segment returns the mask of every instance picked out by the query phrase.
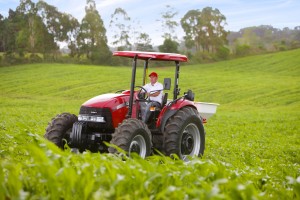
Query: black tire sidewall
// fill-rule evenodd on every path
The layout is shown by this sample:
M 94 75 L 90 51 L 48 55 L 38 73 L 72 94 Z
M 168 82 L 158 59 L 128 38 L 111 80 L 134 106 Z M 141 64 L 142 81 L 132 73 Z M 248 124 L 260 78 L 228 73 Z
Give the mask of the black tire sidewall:
M 139 136 L 137 135 L 141 135 L 145 141 L 146 145 L 146 157 L 150 155 L 151 149 L 151 141 L 149 136 L 148 135 L 148 134 L 145 129 L 139 128 L 135 130 L 134 131 L 129 139 L 129 144 L 128 142 L 126 149 L 127 147 L 127 151 L 129 151 L 130 146 L 133 141 L 134 137 Z
M 178 150 L 178 156 L 179 154 L 181 158 L 182 153 L 181 152 L 181 145 L 183 134 L 183 133 L 185 129 L 189 124 L 193 124 L 197 126 L 200 136 L 200 147 L 198 155 L 199 156 L 203 155 L 204 152 L 205 138 L 203 126 L 201 121 L 198 116 L 192 115 L 188 117 L 181 126 L 181 128 L 178 133 L 179 133 L 178 135 L 177 146 L 179 147 Z
M 133 141 L 134 138 L 139 135 L 142 136 L 145 141 L 146 147 L 146 153 L 145 157 L 149 156 L 151 152 L 152 143 L 151 138 L 151 133 L 146 124 L 140 120 L 132 118 L 123 121 L 116 129 L 112 136 L 112 139 L 110 143 L 117 146 L 123 150 L 127 152 L 130 150 L 130 146 Z M 117 153 L 117 150 L 113 147 L 109 147 L 109 149 L 108 149 L 110 153 Z
M 184 109 L 180 110 L 173 116 L 169 119 L 165 127 L 164 136 L 164 149 L 167 156 L 172 156 L 170 155 L 174 154 L 178 155 L 182 160 L 183 157 L 181 153 L 181 145 L 184 129 L 190 124 L 195 124 L 198 129 L 200 136 L 200 148 L 198 154 L 197 152 L 197 156 L 202 156 L 204 152 L 205 146 L 205 133 L 204 128 L 202 122 L 200 118 L 194 111 L 192 112 L 191 108 L 182 108 Z
M 72 130 L 73 124 L 74 123 L 78 120 L 76 115 L 68 113 L 62 113 L 53 118 L 46 129 L 46 133 L 45 133 L 44 137 L 58 146 L 58 147 L 63 149 L 65 144 L 65 141 L 63 140 L 67 140 L 67 143 L 70 138 L 70 135 L 68 134 L 67 133 Z

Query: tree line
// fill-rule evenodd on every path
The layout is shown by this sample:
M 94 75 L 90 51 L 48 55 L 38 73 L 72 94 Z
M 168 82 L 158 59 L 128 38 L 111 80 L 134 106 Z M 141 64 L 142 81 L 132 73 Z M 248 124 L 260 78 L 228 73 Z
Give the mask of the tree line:
M 300 26 L 297 26 L 293 29 L 285 28 L 281 29 L 275 28 L 269 25 L 260 25 L 262 26 L 244 28 L 237 32 L 231 32 L 227 38 L 228 42 L 228 46 L 230 46 L 232 51 L 235 55 L 241 56 L 245 55 L 254 54 L 273 51 L 282 51 L 292 49 L 300 48 Z
M 59 43 L 66 43 L 71 51 L 69 55 L 71 58 L 77 56 L 79 57 L 84 55 L 91 63 L 100 64 L 109 64 L 110 62 L 111 53 L 107 44 L 106 31 L 102 20 L 96 8 L 95 0 L 88 0 L 85 9 L 85 15 L 80 24 L 72 15 L 60 12 L 57 8 L 42 1 L 34 3 L 30 0 L 20 0 L 20 4 L 15 11 L 10 9 L 8 17 L 4 18 L 0 14 L 0 51 L 5 52 L 4 56 L 10 59 L 16 58 L 15 54 L 19 58 L 24 59 L 25 55 L 30 55 L 29 59 L 36 60 L 34 59 L 54 60 L 59 57 Z
M 187 54 L 192 63 L 197 63 L 228 59 L 232 57 L 261 53 L 269 51 L 278 51 L 300 47 L 300 26 L 293 29 L 285 28 L 281 30 L 268 26 L 250 27 L 242 29 L 238 32 L 230 32 L 225 30 L 226 18 L 219 10 L 208 7 L 188 11 L 179 22 L 173 19 L 179 14 L 175 9 L 168 5 L 157 21 L 161 23 L 163 43 L 157 47 L 153 47 L 151 37 L 143 31 L 139 23 L 133 20 L 123 8 L 117 8 L 111 16 L 109 28 L 113 33 L 113 39 L 112 44 L 116 50 L 127 50 L 156 51 Z M 30 0 L 20 0 L 19 6 L 14 10 L 10 9 L 7 17 L 3 17 L 0 13 L 0 65 L 5 65 L 28 62 L 72 62 L 93 64 L 114 65 L 126 64 L 122 60 L 111 56 L 111 48 L 108 44 L 106 29 L 100 14 L 97 10 L 95 0 L 86 0 L 85 15 L 80 22 L 70 14 L 61 12 L 55 7 L 41 0 L 35 3 Z M 61 43 L 68 45 L 68 56 L 61 54 L 59 47 Z M 176 33 L 179 27 L 184 30 L 184 37 L 179 39 Z

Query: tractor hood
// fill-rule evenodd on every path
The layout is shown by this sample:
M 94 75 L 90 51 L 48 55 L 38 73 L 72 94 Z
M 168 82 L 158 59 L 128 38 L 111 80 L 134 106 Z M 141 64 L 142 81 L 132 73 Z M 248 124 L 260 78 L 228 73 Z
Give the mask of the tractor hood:
M 129 96 L 128 94 L 124 94 L 108 93 L 109 94 L 105 94 L 97 96 L 85 102 L 82 106 L 89 107 L 98 108 L 102 108 L 107 107 L 112 109 L 113 110 L 117 109 L 118 105 L 123 104 L 125 105 L 128 100 Z
M 96 119 L 103 120 L 98 122 L 103 123 L 106 125 L 102 125 L 107 129 L 109 129 L 113 130 L 120 123 L 125 119 L 126 115 L 128 112 L 128 107 L 129 97 L 130 91 L 125 90 L 121 93 L 110 93 L 97 96 L 87 101 L 83 104 L 82 105 L 79 112 L 79 116 L 84 116 L 88 119 L 86 116 L 95 116 L 99 117 L 94 119 Z

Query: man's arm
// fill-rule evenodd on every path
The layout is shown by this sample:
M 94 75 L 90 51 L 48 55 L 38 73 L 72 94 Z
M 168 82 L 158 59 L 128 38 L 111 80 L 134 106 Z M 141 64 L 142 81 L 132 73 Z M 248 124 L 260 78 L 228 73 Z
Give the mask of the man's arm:
M 163 85 L 160 83 L 158 83 L 156 90 L 155 90 L 152 92 L 150 92 L 148 93 L 149 97 L 157 97 L 159 94 L 160 96 L 160 94 L 163 90 Z
M 151 92 L 146 94 L 150 97 L 155 97 L 159 95 L 161 91 L 157 91 L 153 93 L 152 94 Z

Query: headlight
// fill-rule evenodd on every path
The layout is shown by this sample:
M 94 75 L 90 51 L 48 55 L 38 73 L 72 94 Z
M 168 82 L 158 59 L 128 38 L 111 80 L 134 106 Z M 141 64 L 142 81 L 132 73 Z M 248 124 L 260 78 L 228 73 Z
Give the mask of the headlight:
M 78 115 L 78 121 L 84 121 L 95 122 L 99 122 L 104 123 L 106 122 L 104 118 L 105 117 L 99 116 L 94 116 L 82 115 Z

